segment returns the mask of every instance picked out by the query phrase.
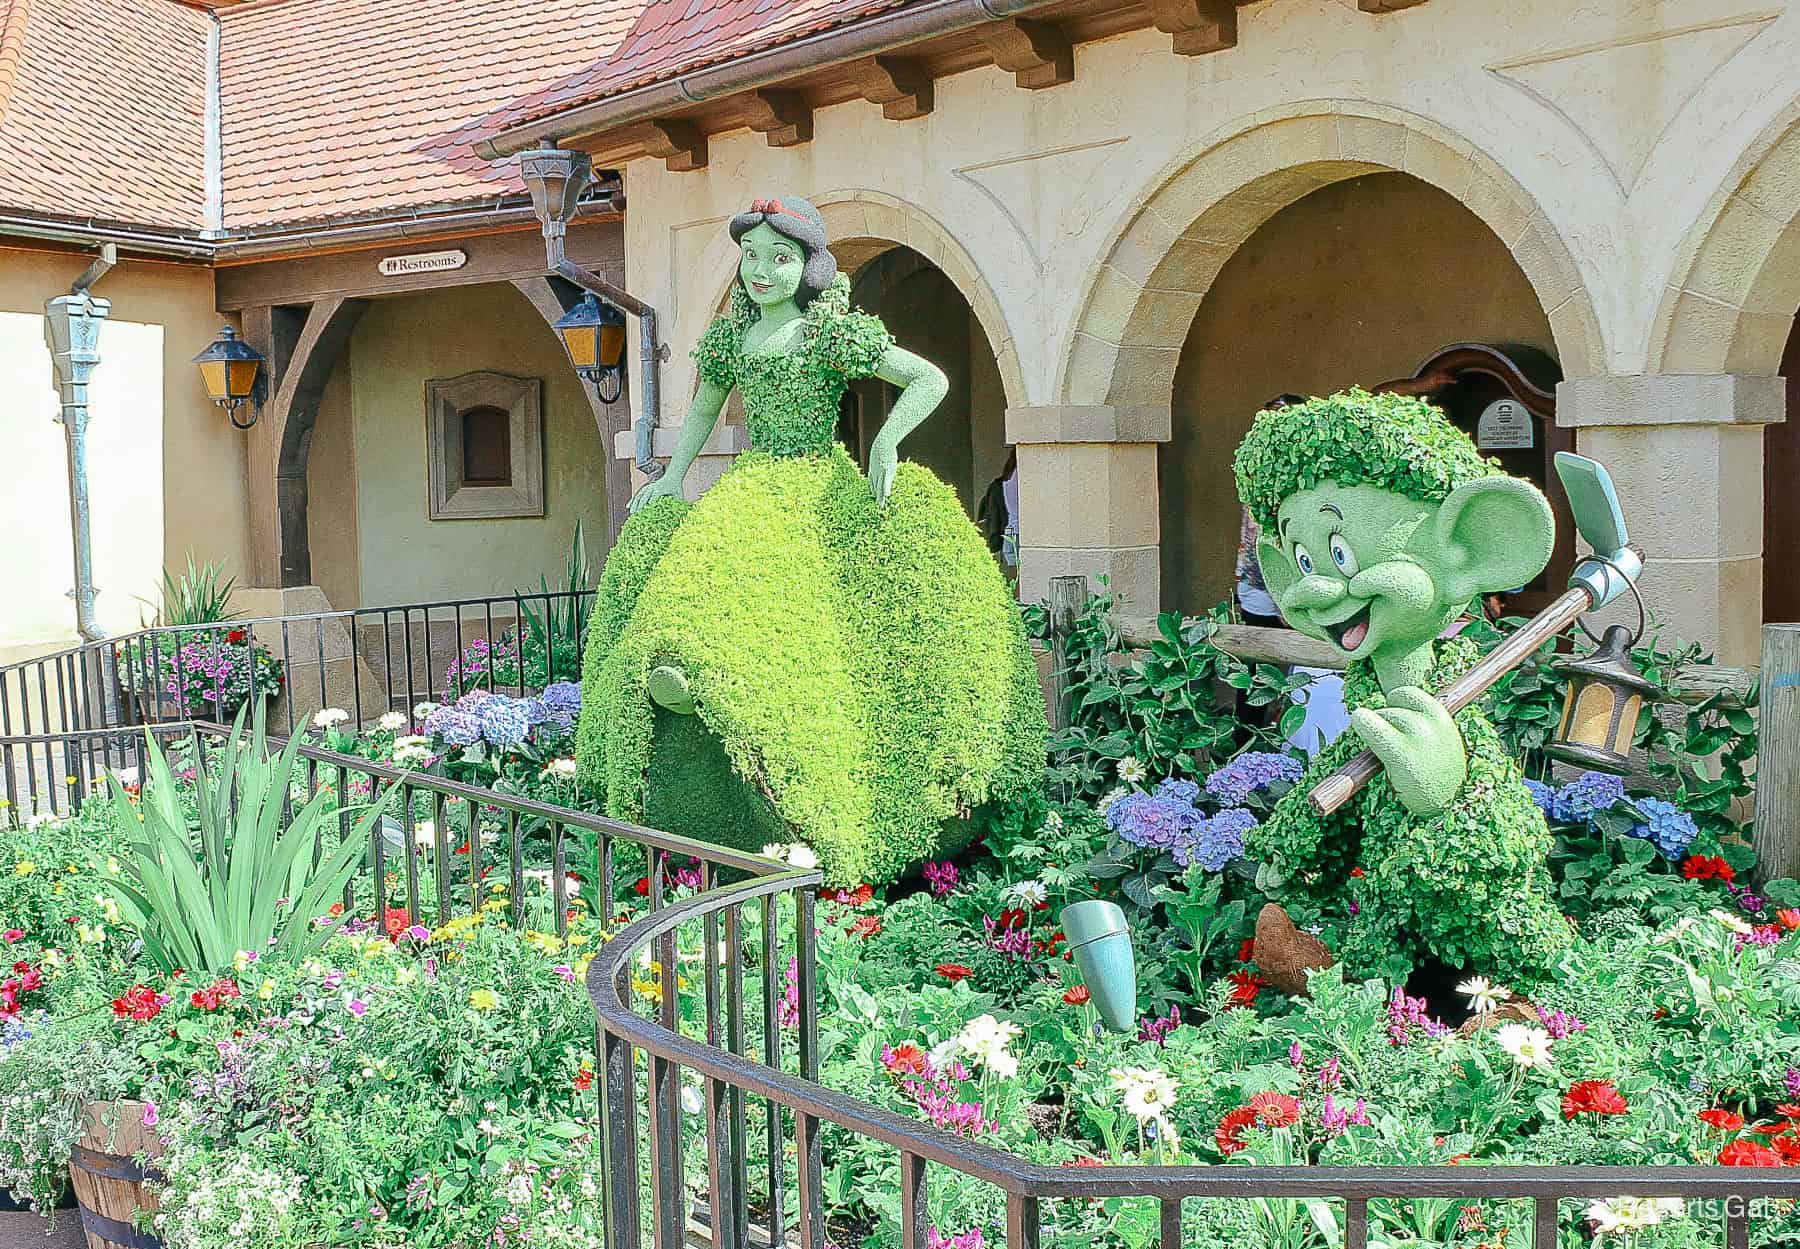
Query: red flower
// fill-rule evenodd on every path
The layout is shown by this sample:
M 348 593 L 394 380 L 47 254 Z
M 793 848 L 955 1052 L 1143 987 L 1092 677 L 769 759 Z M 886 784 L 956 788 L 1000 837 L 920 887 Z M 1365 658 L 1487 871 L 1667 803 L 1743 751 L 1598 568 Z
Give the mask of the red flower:
M 960 964 L 946 962 L 938 964 L 934 969 L 936 974 L 952 984 L 974 975 L 973 969 Z
M 1068 1004 L 1078 1006 L 1088 1004 L 1091 1000 L 1091 992 L 1085 985 L 1076 985 L 1065 992 L 1062 996 L 1062 1000 Z
M 1063 1167 L 1088 1169 L 1093 1168 L 1103 1168 L 1107 1166 L 1107 1162 L 1084 1155 L 1071 1160 L 1065 1161 L 1058 1165 Z
M 1290 1126 L 1299 1120 L 1300 1102 L 1293 1097 L 1272 1091 L 1264 1091 L 1253 1096 L 1247 1108 L 1253 1111 L 1258 1122 L 1267 1127 L 1281 1127 Z
M 220 978 L 205 989 L 196 991 L 190 996 L 190 1003 L 194 1008 L 209 1011 L 221 1009 L 230 1001 L 241 997 L 241 993 L 236 983 L 228 978 Z
M 25 930 L 14 928 L 5 930 L 3 935 L 6 943 L 13 944 L 23 939 L 26 935 Z
M 1742 1129 L 1745 1121 L 1738 1114 L 1722 1108 L 1712 1108 L 1699 1113 L 1698 1118 L 1716 1130 L 1724 1132 L 1736 1131 Z
M 328 914 L 333 917 L 341 917 L 344 913 L 344 904 L 340 902 L 334 902 L 328 909 Z
M 640 896 L 648 897 L 650 886 L 648 876 L 638 878 L 633 885 L 634 891 Z
M 1232 983 L 1233 987 L 1229 1004 L 1231 1008 L 1252 1006 L 1261 990 L 1272 983 L 1259 974 L 1246 970 L 1238 970 L 1228 974 L 1227 979 Z
M 168 999 L 147 986 L 140 983 L 127 990 L 125 994 L 113 1001 L 112 1006 L 116 1018 L 123 1019 L 128 1018 L 140 1022 L 148 1022 L 157 1016 Z
M 879 934 L 882 930 L 882 921 L 879 916 L 869 915 L 857 918 L 850 926 L 849 931 L 852 935 L 866 940 Z
M 1628 1104 L 1611 1081 L 1599 1080 L 1585 1080 L 1573 1083 L 1563 1097 L 1562 1109 L 1566 1119 L 1572 1119 L 1579 1114 L 1612 1115 L 1625 1114 L 1628 1110 Z
M 412 926 L 412 919 L 408 910 L 404 908 L 387 908 L 384 913 L 383 927 L 390 939 L 397 940 L 399 936 Z
M 227 643 L 237 644 L 241 644 L 247 641 L 248 635 L 246 629 L 231 629 L 226 636 Z
M 584 1092 L 591 1088 L 593 1082 L 594 1072 L 583 1067 L 576 1075 L 573 1080 L 575 1090 Z
M 928 1056 L 918 1047 L 909 1042 L 885 1052 L 883 1058 L 884 1065 L 890 1073 L 899 1074 L 908 1073 L 923 1077 L 929 1067 Z
M 1776 919 L 1781 928 L 1790 933 L 1800 929 L 1800 909 L 1784 908 L 1776 911 Z
M 1775 1110 L 1778 1115 L 1791 1120 L 1800 1118 L 1800 1105 L 1784 1103 L 1776 1106 Z
M 1242 941 L 1237 954 L 1237 961 L 1241 963 L 1247 963 L 1253 960 L 1254 954 L 1254 938 L 1247 938 Z
M 1228 1112 L 1215 1131 L 1215 1144 L 1222 1154 L 1230 1155 L 1247 1147 L 1242 1138 L 1242 1131 L 1256 1122 L 1258 1111 L 1247 1105 Z
M 1356 866 L 1351 869 L 1350 874 L 1351 878 L 1364 878 L 1366 874 L 1365 870 L 1360 866 Z
M 14 964 L 12 969 L 15 974 L 22 975 L 31 970 L 32 964 L 28 961 L 19 961 Z
M 1688 857 L 1682 864 L 1681 868 L 1684 878 L 1701 880 L 1718 879 L 1731 884 L 1735 879 L 1735 871 L 1722 857 L 1698 855 Z
M 1718 1162 L 1723 1165 L 1757 1167 L 1779 1167 L 1783 1165 L 1782 1157 L 1775 1149 L 1747 1140 L 1737 1140 L 1729 1143 L 1722 1149 L 1718 1157 Z
M 1025 925 L 1027 915 L 1023 909 L 1014 907 L 1002 910 L 998 918 L 998 926 L 1001 931 L 1008 931 Z

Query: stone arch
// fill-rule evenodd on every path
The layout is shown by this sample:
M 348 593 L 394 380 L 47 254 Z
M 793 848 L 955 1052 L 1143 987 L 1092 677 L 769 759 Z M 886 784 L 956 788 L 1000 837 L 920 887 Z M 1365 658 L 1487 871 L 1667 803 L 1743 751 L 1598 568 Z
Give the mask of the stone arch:
M 1201 301 L 1221 268 L 1242 242 L 1275 213 L 1317 188 L 1363 174 L 1386 171 L 1407 173 L 1454 196 L 1493 230 L 1525 273 L 1548 316 L 1565 376 L 1580 377 L 1604 373 L 1604 347 L 1597 317 L 1568 246 L 1525 189 L 1495 161 L 1444 128 L 1413 114 L 1376 104 L 1311 100 L 1229 126 L 1160 174 L 1143 200 L 1129 214 L 1085 290 L 1056 389 L 1066 403 L 1168 411 L 1180 352 Z
M 1733 373 L 1776 375 L 1800 305 L 1800 100 L 1796 100 L 1749 148 L 1685 240 L 1660 303 L 1653 331 L 1647 371 L 1651 373 L 1696 374 Z
M 811 198 L 825 219 L 832 249 L 843 271 L 850 273 L 896 245 L 904 245 L 923 255 L 948 277 L 968 301 L 993 350 L 1009 406 L 1027 403 L 1024 381 L 1010 327 L 999 302 L 974 258 L 935 218 L 915 204 L 881 192 L 845 189 L 825 192 Z M 721 224 L 717 237 L 706 247 L 701 264 L 707 298 L 698 308 L 683 308 L 680 341 L 695 341 L 723 301 L 736 268 L 736 247 Z

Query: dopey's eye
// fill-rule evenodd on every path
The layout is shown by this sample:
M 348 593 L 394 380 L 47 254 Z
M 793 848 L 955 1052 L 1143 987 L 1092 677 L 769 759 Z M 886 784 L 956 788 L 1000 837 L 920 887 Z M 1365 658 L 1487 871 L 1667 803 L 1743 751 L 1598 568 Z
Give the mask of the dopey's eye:
M 1310 553 L 1304 545 L 1296 543 L 1293 552 L 1296 565 L 1302 574 L 1309 576 L 1313 574 L 1315 570 L 1314 562 Z
M 1354 577 L 1358 572 L 1360 567 L 1357 558 L 1344 537 L 1338 533 L 1333 533 L 1329 539 L 1329 549 L 1334 563 L 1346 577 Z

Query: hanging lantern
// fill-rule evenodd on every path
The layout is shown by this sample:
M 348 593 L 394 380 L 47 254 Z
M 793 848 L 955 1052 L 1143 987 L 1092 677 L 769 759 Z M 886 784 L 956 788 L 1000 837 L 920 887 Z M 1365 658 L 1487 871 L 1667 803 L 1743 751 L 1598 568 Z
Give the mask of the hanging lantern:
M 595 385 L 601 399 L 608 403 L 616 401 L 622 392 L 626 317 L 622 312 L 589 292 L 553 325 L 578 375 Z
M 234 427 L 246 430 L 256 423 L 256 414 L 254 409 L 248 421 L 240 421 L 237 414 L 244 401 L 255 396 L 265 357 L 253 347 L 239 339 L 235 330 L 228 325 L 222 328 L 217 339 L 192 359 L 199 367 L 209 395 L 216 403 L 226 409 Z
M 1636 638 L 1625 625 L 1609 626 L 1592 656 L 1559 661 L 1553 669 L 1568 680 L 1565 708 L 1555 738 L 1545 745 L 1545 752 L 1555 758 L 1601 772 L 1623 775 L 1629 770 L 1629 757 L 1643 701 L 1655 695 L 1658 688 L 1637 671 L 1629 655 Z

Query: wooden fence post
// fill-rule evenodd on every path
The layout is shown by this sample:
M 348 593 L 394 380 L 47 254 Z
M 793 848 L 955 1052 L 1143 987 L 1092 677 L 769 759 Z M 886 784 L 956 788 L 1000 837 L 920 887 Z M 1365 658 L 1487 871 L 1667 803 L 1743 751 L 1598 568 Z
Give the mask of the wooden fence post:
M 1763 625 L 1760 676 L 1759 742 L 1756 777 L 1756 845 L 1762 878 L 1800 877 L 1800 622 Z
M 1051 630 L 1051 654 L 1053 667 L 1050 677 L 1050 720 L 1053 730 L 1068 726 L 1071 714 L 1069 686 L 1067 641 L 1075 620 L 1088 596 L 1088 583 L 1085 576 L 1062 576 L 1051 578 L 1048 599 Z

